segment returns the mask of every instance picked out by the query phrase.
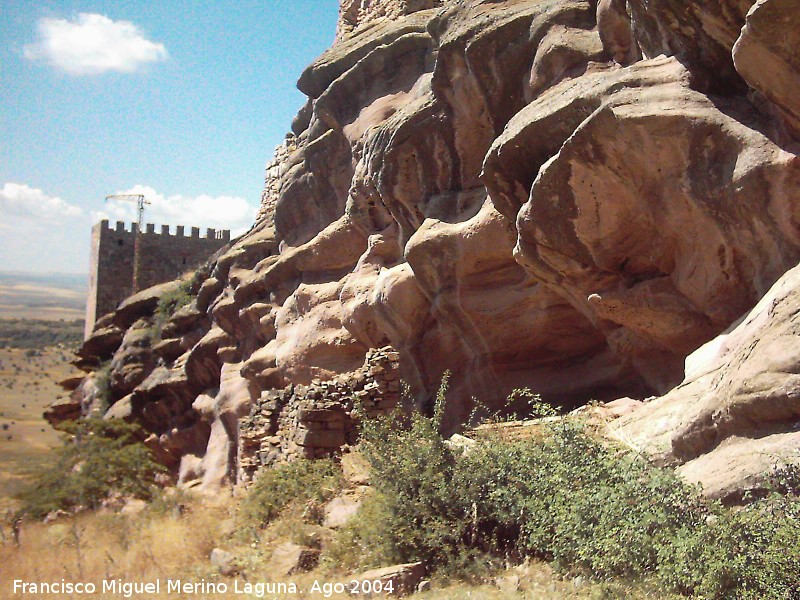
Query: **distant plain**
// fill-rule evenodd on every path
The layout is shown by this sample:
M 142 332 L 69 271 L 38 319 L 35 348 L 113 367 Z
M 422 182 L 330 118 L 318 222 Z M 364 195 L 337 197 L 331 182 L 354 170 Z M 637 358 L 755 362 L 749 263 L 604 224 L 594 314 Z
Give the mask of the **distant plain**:
M 47 458 L 51 450 L 58 442 L 58 433 L 42 418 L 42 412 L 51 402 L 64 393 L 57 382 L 76 372 L 69 362 L 72 357 L 70 349 L 53 347 L 36 353 L 20 349 L 0 348 L 0 511 L 15 507 L 13 497 L 27 481 L 30 471 Z
M 58 442 L 58 434 L 42 417 L 43 409 L 64 392 L 57 383 L 77 370 L 69 364 L 76 344 L 81 338 L 87 291 L 88 275 L 81 274 L 0 272 L 0 512 L 16 505 L 12 497 L 26 481 L 29 472 L 48 457 L 51 450 Z
M 14 318 L 56 320 L 70 320 L 84 318 L 88 281 L 88 274 L 34 274 L 15 272 L 0 272 L 0 318 Z

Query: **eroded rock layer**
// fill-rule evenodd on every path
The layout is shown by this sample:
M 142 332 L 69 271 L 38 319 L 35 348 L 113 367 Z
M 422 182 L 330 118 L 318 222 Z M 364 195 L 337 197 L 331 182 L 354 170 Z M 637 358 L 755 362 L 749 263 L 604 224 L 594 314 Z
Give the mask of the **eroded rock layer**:
M 238 422 L 262 398 L 360 370 L 370 349 L 390 345 L 399 352 L 400 372 L 419 408 L 428 409 L 444 371 L 453 373 L 443 426 L 451 432 L 470 415 L 475 401 L 497 409 L 514 388 L 525 387 L 567 406 L 595 399 L 664 393 L 684 379 L 683 359 L 750 309 L 800 257 L 800 169 L 794 139 L 798 124 L 795 1 L 605 0 L 475 0 L 415 2 L 343 1 L 337 42 L 301 75 L 298 86 L 309 98 L 292 124 L 292 133 L 269 166 L 262 210 L 252 230 L 213 258 L 192 282 L 193 301 L 173 315 L 154 338 L 142 334 L 156 321 L 154 301 L 142 298 L 123 307 L 85 342 L 79 366 L 93 372 L 53 414 L 53 420 L 98 405 L 97 367 L 112 359 L 108 416 L 140 420 L 152 433 L 149 444 L 186 479 L 216 485 L 237 473 Z M 289 444 L 273 431 L 275 449 Z

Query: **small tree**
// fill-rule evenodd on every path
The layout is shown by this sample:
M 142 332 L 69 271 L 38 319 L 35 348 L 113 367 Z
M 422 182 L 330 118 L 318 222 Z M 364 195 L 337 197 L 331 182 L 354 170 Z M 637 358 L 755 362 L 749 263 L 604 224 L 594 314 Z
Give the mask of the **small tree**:
M 63 425 L 63 429 L 67 435 L 61 448 L 55 451 L 55 459 L 34 473 L 33 482 L 19 495 L 23 505 L 21 512 L 39 518 L 55 510 L 67 510 L 81 506 L 94 509 L 112 492 L 144 499 L 151 499 L 154 491 L 156 475 L 165 470 L 163 466 L 155 462 L 150 451 L 141 441 L 140 430 L 138 426 L 118 421 L 108 421 L 97 418 L 90 418 Z

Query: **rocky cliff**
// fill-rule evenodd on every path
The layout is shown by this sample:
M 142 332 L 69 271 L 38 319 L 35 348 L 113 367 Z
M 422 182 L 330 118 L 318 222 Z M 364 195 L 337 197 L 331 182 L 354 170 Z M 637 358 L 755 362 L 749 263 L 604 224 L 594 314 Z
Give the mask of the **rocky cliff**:
M 570 407 L 596 398 L 667 396 L 648 403 L 626 434 L 643 447 L 658 437 L 662 459 L 678 464 L 694 461 L 740 436 L 760 447 L 764 420 L 770 433 L 790 432 L 800 415 L 795 375 L 765 379 L 749 392 L 746 410 L 734 395 L 715 394 L 709 387 L 675 400 L 688 355 L 738 321 L 800 257 L 800 169 L 796 141 L 800 129 L 799 0 L 361 0 L 342 0 L 337 42 L 301 75 L 297 86 L 309 97 L 268 169 L 262 210 L 252 230 L 211 259 L 190 283 L 193 299 L 152 336 L 154 313 L 165 288 L 143 291 L 101 322 L 82 348 L 79 364 L 90 373 L 50 417 L 103 408 L 107 416 L 139 420 L 151 433 L 149 444 L 188 481 L 213 485 L 235 478 L 241 418 L 264 406 L 282 405 L 275 423 L 300 419 L 293 386 L 314 386 L 363 369 L 370 348 L 394 347 L 412 404 L 427 408 L 446 369 L 453 373 L 444 426 L 453 431 L 469 416 L 475 401 L 498 408 L 512 389 L 526 386 L 553 402 Z M 272 429 L 272 447 L 314 456 L 294 424 Z M 785 318 L 782 346 L 798 342 L 789 309 L 759 322 L 762 330 Z M 763 361 L 749 370 L 724 367 L 727 389 L 749 385 Z M 99 404 L 99 365 L 109 370 L 110 409 Z M 682 417 L 647 434 L 668 404 Z M 777 372 L 796 374 L 800 357 L 790 351 Z

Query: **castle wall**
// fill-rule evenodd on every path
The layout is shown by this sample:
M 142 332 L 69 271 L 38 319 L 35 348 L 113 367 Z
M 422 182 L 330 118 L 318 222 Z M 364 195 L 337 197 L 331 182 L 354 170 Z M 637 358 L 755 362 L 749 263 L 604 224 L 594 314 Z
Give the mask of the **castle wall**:
M 92 232 L 89 292 L 85 328 L 85 338 L 91 333 L 97 320 L 116 309 L 120 302 L 132 293 L 135 239 L 134 226 L 119 222 L 112 228 L 106 219 L 93 226 Z M 139 290 L 177 278 L 182 274 L 197 267 L 230 241 L 230 231 L 207 229 L 203 238 L 198 227 L 192 227 L 187 236 L 185 226 L 177 226 L 174 235 L 168 226 L 161 226 L 157 232 L 154 225 L 148 223 L 141 235 Z

